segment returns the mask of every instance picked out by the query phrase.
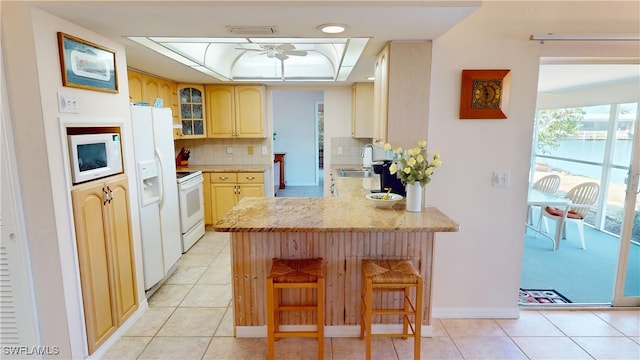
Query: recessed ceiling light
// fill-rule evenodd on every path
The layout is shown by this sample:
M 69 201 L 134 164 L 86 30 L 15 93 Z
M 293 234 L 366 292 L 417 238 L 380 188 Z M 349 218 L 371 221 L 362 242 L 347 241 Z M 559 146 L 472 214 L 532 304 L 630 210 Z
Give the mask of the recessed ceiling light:
M 344 32 L 348 27 L 347 25 L 334 23 L 330 23 L 328 24 L 323 24 L 318 26 L 317 29 L 325 33 L 331 34 L 335 34 Z

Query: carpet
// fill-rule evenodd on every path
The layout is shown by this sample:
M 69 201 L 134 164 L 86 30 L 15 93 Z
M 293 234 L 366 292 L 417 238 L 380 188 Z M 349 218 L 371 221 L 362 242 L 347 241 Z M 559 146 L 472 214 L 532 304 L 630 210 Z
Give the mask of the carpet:
M 519 304 L 558 304 L 573 303 L 564 296 L 558 292 L 552 289 L 547 290 L 535 289 L 519 289 Z

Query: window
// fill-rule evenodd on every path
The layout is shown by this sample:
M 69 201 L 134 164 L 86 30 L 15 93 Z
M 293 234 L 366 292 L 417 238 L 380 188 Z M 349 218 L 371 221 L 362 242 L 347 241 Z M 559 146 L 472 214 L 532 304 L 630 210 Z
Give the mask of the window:
M 563 194 L 577 184 L 588 181 L 595 181 L 601 185 L 600 200 L 585 219 L 587 224 L 616 235 L 620 235 L 622 220 L 626 185 L 632 149 L 632 140 L 635 134 L 635 125 L 639 103 L 608 104 L 579 107 L 547 109 L 539 109 L 537 113 L 533 158 L 533 181 L 550 173 L 557 173 L 561 178 L 559 194 Z

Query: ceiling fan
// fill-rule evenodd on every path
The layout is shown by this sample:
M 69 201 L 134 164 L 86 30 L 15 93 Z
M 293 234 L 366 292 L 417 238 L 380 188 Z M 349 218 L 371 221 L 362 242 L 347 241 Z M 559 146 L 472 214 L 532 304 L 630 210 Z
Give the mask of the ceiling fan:
M 289 58 L 289 56 L 306 56 L 308 51 L 302 50 L 297 50 L 293 44 L 286 43 L 278 45 L 272 44 L 255 44 L 260 46 L 261 49 L 239 48 L 235 48 L 239 50 L 252 51 L 260 51 L 260 54 L 266 54 L 270 58 L 276 58 L 283 61 Z

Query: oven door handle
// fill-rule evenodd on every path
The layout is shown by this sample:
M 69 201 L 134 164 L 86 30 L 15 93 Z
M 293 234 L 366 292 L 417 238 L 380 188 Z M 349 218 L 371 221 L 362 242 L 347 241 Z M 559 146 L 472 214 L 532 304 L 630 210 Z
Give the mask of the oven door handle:
M 159 182 L 159 195 L 160 199 L 159 204 L 160 207 L 163 207 L 165 202 L 164 177 L 164 165 L 160 151 L 158 147 L 154 148 L 156 159 L 159 165 L 159 172 L 158 176 Z

